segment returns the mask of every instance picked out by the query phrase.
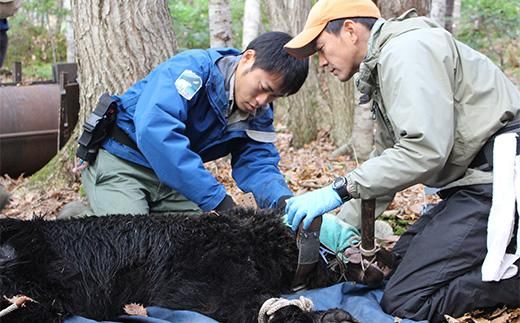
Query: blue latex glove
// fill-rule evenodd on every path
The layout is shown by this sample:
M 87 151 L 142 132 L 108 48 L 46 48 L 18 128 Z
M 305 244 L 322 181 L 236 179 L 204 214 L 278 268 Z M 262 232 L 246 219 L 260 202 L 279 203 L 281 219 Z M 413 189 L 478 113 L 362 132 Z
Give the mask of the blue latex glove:
M 339 196 L 333 189 L 331 185 L 329 186 L 291 198 L 286 201 L 286 207 L 287 221 L 293 231 L 296 231 L 302 219 L 304 224 L 304 229 L 308 229 L 314 218 L 330 211 L 338 207 L 342 204 L 341 198 Z

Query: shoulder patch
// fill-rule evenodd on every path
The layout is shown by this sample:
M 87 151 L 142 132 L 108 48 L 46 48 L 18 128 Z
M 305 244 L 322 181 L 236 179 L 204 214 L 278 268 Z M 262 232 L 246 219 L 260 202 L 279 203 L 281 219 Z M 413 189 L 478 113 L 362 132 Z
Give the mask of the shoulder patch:
M 175 82 L 176 88 L 179 94 L 187 100 L 191 100 L 195 94 L 199 91 L 202 86 L 202 81 L 201 77 L 190 70 L 184 70 L 180 76 L 179 76 Z

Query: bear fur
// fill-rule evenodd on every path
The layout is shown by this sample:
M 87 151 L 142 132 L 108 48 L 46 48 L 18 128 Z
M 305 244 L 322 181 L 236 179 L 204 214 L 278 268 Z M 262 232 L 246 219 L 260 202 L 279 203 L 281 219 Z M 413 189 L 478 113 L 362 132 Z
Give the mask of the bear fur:
M 0 296 L 10 297 L 21 294 L 36 300 L 0 319 L 1 323 L 20 322 L 60 322 L 74 314 L 97 320 L 115 319 L 122 314 L 124 305 L 132 303 L 195 311 L 223 322 L 256 322 L 259 309 L 265 300 L 289 292 L 297 264 L 298 251 L 293 233 L 273 210 L 236 209 L 222 214 L 211 212 L 196 216 L 180 214 L 131 216 L 121 215 L 50 221 L 39 218 L 29 221 L 10 219 L 0 219 Z M 281 322 L 348 322 L 351 318 L 342 310 L 330 310 L 325 313 L 304 313 L 295 306 L 280 310 L 272 319 Z M 320 272 L 309 278 L 311 287 L 321 287 L 332 283 L 322 266 L 318 266 Z M 0 310 L 10 304 L 2 298 Z

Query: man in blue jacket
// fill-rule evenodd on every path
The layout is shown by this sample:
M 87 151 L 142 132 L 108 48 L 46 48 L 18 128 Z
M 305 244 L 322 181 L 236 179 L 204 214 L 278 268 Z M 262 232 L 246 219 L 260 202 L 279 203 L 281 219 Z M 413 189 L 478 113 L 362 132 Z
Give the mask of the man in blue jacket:
M 0 19 L 0 69 L 3 65 L 3 64 L 7 50 L 8 44 L 8 37 L 7 32 L 9 28 L 8 24 L 7 19 Z
M 259 207 L 276 207 L 292 194 L 278 168 L 279 155 L 273 143 L 275 139 L 272 100 L 296 93 L 305 81 L 308 71 L 308 60 L 299 60 L 287 54 L 283 47 L 292 37 L 282 32 L 270 32 L 261 35 L 251 42 L 244 52 L 232 49 L 189 50 L 176 55 L 157 67 L 147 76 L 135 84 L 122 95 L 114 96 L 118 105 L 117 120 L 111 135 L 103 144 L 94 163 L 82 171 L 82 181 L 94 214 L 99 215 L 122 213 L 127 214 L 141 214 L 177 211 L 195 212 L 228 209 L 235 205 L 222 184 L 204 167 L 204 163 L 231 154 L 232 175 L 241 191 L 252 192 Z

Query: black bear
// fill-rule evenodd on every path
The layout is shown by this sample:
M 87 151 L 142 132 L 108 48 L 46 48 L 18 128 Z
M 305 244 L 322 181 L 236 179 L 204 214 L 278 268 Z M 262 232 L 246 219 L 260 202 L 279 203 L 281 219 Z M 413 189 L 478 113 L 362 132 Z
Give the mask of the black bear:
M 289 292 L 297 264 L 298 251 L 293 233 L 273 210 L 237 209 L 223 214 L 211 212 L 196 216 L 179 214 L 138 216 L 120 215 L 65 220 L 47 221 L 38 218 L 30 221 L 0 219 L 0 296 L 10 297 L 21 294 L 31 298 L 36 302 L 27 302 L 25 306 L 0 318 L 1 323 L 18 322 L 61 322 L 71 315 L 79 315 L 98 320 L 114 319 L 123 313 L 122 309 L 125 304 L 135 303 L 196 311 L 223 322 L 253 322 L 258 320 L 259 309 L 267 299 Z M 294 306 L 281 309 L 268 319 L 272 322 L 355 322 L 345 311 L 335 309 L 324 312 L 305 312 Z M 309 287 L 319 287 L 332 283 L 325 267 L 319 266 L 309 279 Z M 0 309 L 7 307 L 10 303 L 2 297 Z

